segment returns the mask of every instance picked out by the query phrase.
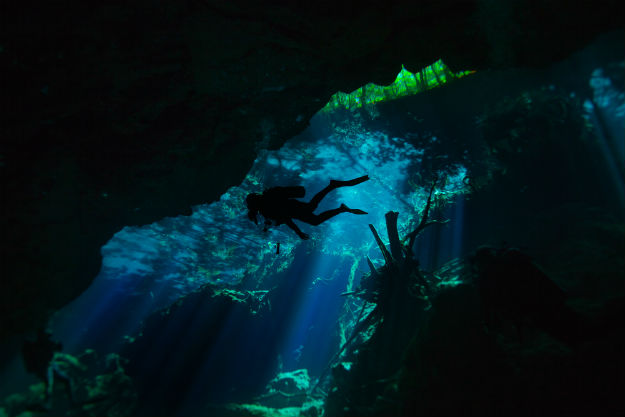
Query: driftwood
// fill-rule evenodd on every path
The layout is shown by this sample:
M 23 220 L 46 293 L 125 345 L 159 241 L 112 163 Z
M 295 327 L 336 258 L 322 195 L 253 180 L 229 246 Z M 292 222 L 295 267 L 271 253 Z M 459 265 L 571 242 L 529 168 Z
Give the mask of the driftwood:
M 427 281 L 418 267 L 418 262 L 413 258 L 412 251 L 416 239 L 425 228 L 437 224 L 446 224 L 448 220 L 429 220 L 433 193 L 437 182 L 436 178 L 432 183 L 421 219 L 416 228 L 406 235 L 404 239 L 400 240 L 397 225 L 399 213 L 392 211 L 387 212 L 385 216 L 390 252 L 381 240 L 377 231 L 373 225 L 368 224 L 385 261 L 385 265 L 378 270 L 374 266 L 369 258 L 366 259 L 372 272 L 368 277 L 364 277 L 365 282 L 361 289 L 351 294 L 376 303 L 385 300 L 391 302 L 395 297 L 394 292 L 398 290 L 397 285 L 402 286 L 412 294 L 421 298 L 427 298 L 426 290 L 430 290 Z M 415 286 L 423 288 L 419 291 L 414 291 Z M 381 311 L 388 306 L 380 306 Z M 376 313 L 375 309 L 371 314 Z
M 406 236 L 405 240 L 408 240 L 407 250 L 411 252 L 415 242 L 417 236 L 427 227 L 436 224 L 446 224 L 449 220 L 442 221 L 432 220 L 428 222 L 429 211 L 431 206 L 432 196 L 434 190 L 437 182 L 436 178 L 432 184 L 428 197 L 425 209 L 424 209 L 421 220 L 418 226 L 411 232 Z M 389 231 L 389 239 L 391 238 L 391 234 Z M 396 221 L 395 224 L 395 235 L 396 233 Z M 387 221 L 387 228 L 388 226 L 388 219 Z
M 371 326 L 382 322 L 389 331 L 384 333 L 392 333 L 392 328 L 401 319 L 402 309 L 394 307 L 406 304 L 417 304 L 427 302 L 430 287 L 412 254 L 412 249 L 417 237 L 426 227 L 436 224 L 444 224 L 449 221 L 428 220 L 433 194 L 437 181 L 434 180 L 430 189 L 426 205 L 419 223 L 415 229 L 406 235 L 402 242 L 397 229 L 398 212 L 388 211 L 385 216 L 390 252 L 384 244 L 374 226 L 369 223 L 369 227 L 385 261 L 383 266 L 376 268 L 370 258 L 366 258 L 371 273 L 363 277 L 358 289 L 340 295 L 347 296 L 356 296 L 365 300 L 350 336 L 331 360 L 310 393 L 315 391 L 332 365 L 357 337 L 363 331 Z M 363 318 L 363 313 L 368 301 L 376 304 L 373 310 Z
M 369 227 L 372 232 L 374 236 L 374 238 L 380 249 L 384 258 L 385 262 L 388 263 L 392 262 L 392 258 L 391 255 L 386 248 L 375 228 L 372 224 L 369 224 Z

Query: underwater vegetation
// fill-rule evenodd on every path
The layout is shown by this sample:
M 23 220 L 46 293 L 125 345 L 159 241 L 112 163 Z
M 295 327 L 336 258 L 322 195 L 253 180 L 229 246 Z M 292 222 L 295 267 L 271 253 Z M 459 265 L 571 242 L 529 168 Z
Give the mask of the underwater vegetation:
M 440 62 L 420 75 L 423 84 L 459 78 L 437 89 L 420 89 L 416 96 L 396 92 L 392 101 L 366 97 L 372 86 L 331 102 L 332 111 L 319 111 L 307 130 L 276 150 L 262 150 L 241 184 L 226 191 L 219 201 L 193 207 L 192 215 L 166 218 L 150 225 L 126 227 L 102 247 L 103 266 L 92 287 L 50 320 L 51 335 L 42 333 L 19 358 L 36 378 L 0 401 L 0 416 L 92 415 L 349 416 L 513 415 L 619 415 L 623 413 L 625 301 L 625 227 L 623 189 L 622 139 L 625 119 L 621 58 L 577 69 L 571 62 L 542 71 L 509 71 L 454 75 Z M 248 199 L 250 195 L 269 197 L 278 188 L 303 204 L 322 192 L 315 214 L 345 206 L 362 211 L 356 215 L 344 209 L 317 225 L 304 224 L 299 232 Z M 342 101 L 367 102 L 367 106 L 347 106 Z M 406 70 L 397 79 L 406 84 Z
M 93 349 L 88 349 L 76 356 L 63 353 L 59 350 L 54 352 L 53 357 L 43 367 L 42 382 L 30 386 L 28 391 L 11 395 L 4 399 L 0 414 L 4 416 L 55 415 L 78 416 L 127 416 L 129 411 L 136 408 L 137 395 L 131 379 L 123 368 L 127 361 L 113 352 L 102 359 Z M 45 350 L 45 341 L 40 336 L 29 353 L 24 355 L 27 366 L 32 366 L 38 354 Z
M 375 103 L 376 103 L 416 94 L 437 87 L 441 86 L 448 82 L 474 73 L 476 71 L 461 71 L 454 74 L 440 59 L 432 64 L 415 73 L 410 72 L 403 67 L 392 84 L 385 86 L 381 86 L 370 83 L 350 93 L 339 92 L 332 96 L 326 106 L 321 109 L 321 112 L 331 112 L 339 108 L 343 108 L 352 111 L 364 107 L 375 114 Z

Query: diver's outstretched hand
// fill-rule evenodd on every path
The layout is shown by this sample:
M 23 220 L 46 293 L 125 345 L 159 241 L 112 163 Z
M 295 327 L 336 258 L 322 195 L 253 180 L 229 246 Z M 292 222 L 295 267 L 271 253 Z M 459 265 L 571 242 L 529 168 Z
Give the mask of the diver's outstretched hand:
M 331 180 L 330 183 L 331 185 L 336 187 L 349 186 L 353 186 L 361 183 L 366 181 L 370 179 L 368 175 L 365 175 L 351 180 L 345 181 L 335 180 Z

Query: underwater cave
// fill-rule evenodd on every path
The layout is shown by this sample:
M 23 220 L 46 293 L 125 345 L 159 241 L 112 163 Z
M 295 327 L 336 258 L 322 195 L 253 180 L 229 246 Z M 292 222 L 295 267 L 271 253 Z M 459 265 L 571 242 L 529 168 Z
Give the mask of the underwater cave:
M 0 57 L 13 83 L 6 88 L 0 154 L 4 217 L 0 370 L 0 416 L 289 416 L 624 415 L 625 374 L 625 57 L 623 24 L 614 17 L 615 1 L 594 6 L 555 1 L 396 2 L 385 6 L 372 2 L 321 2 L 317 4 L 242 0 L 95 6 L 91 11 L 71 0 L 63 10 L 47 5 L 38 12 L 16 9 L 0 43 Z

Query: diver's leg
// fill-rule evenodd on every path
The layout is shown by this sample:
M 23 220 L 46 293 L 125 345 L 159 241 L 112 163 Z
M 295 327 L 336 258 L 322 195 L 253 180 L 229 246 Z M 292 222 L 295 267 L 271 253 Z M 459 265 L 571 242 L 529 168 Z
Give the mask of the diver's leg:
M 347 181 L 331 180 L 329 185 L 322 190 L 314 196 L 308 204 L 311 206 L 313 211 L 317 208 L 318 205 L 325 196 L 331 191 L 337 188 L 348 186 L 353 186 L 369 180 L 368 174 L 367 175 L 351 180 Z
M 320 224 L 339 214 L 347 212 L 354 214 L 368 214 L 361 210 L 356 209 L 352 209 L 343 204 L 338 208 L 334 209 L 323 212 L 318 215 L 312 214 L 302 217 L 298 217 L 298 219 L 307 223 L 315 226 Z
M 352 209 L 348 207 L 344 204 L 341 204 L 340 208 L 347 212 L 354 214 L 361 215 L 368 214 L 368 213 L 362 210 L 358 209 Z
M 312 225 L 316 226 L 341 213 L 346 212 L 343 208 L 338 208 L 323 212 L 318 215 L 312 214 L 304 218 L 300 218 L 300 220 Z
M 326 187 L 319 192 L 312 198 L 308 204 L 311 208 L 311 212 L 315 210 L 318 206 L 322 199 L 331 191 L 337 188 L 338 187 L 334 186 L 332 183 Z

